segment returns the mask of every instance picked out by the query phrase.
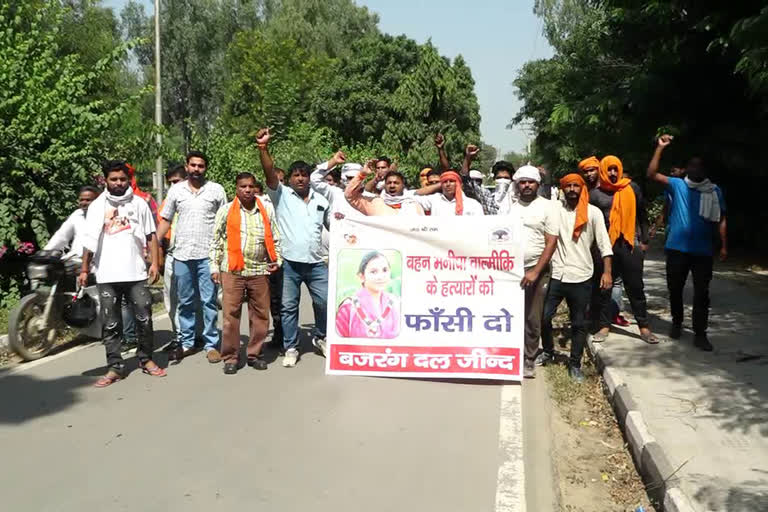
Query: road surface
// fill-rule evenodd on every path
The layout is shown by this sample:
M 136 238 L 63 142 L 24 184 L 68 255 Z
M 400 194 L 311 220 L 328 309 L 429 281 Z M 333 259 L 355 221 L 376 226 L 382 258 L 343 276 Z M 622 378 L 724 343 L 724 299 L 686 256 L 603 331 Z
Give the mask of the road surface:
M 104 390 L 91 385 L 104 371 L 104 351 L 100 344 L 91 344 L 30 364 L 0 371 L 0 502 L 4 511 L 196 511 L 233 510 L 340 512 L 376 511 L 515 512 L 527 510 L 536 512 L 554 509 L 548 431 L 543 378 L 522 386 L 495 382 L 451 382 L 388 378 L 325 377 L 323 357 L 305 351 L 297 368 L 282 368 L 278 359 L 263 373 L 246 367 L 234 376 L 224 376 L 221 364 L 211 366 L 201 353 L 168 368 L 168 377 L 159 380 L 135 371 L 126 379 Z M 165 316 L 155 321 L 157 344 L 168 341 L 169 320 Z M 311 305 L 306 294 L 302 300 L 301 322 L 304 328 L 311 324 Z M 310 349 L 305 328 L 302 345 Z

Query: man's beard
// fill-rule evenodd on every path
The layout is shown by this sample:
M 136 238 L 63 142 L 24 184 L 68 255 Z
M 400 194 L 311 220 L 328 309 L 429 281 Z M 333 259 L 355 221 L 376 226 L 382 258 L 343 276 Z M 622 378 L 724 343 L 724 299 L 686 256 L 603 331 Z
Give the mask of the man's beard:
M 109 187 L 107 187 L 108 191 L 111 195 L 119 197 L 124 195 L 126 192 L 128 187 L 123 188 L 119 188 L 113 189 Z

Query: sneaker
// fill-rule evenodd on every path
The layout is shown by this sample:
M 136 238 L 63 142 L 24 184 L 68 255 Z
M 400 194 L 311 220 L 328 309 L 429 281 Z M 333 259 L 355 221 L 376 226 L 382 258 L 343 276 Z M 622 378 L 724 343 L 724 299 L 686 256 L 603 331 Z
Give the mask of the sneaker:
M 613 318 L 612 324 L 624 327 L 630 326 L 630 322 L 623 317 L 622 315 L 618 314 Z
M 222 358 L 220 352 L 216 349 L 212 349 L 207 352 L 206 357 L 209 363 L 214 364 L 218 363 L 222 361 Z
M 524 378 L 531 379 L 535 378 L 535 368 L 536 364 L 534 359 L 525 358 L 524 363 Z
M 705 333 L 701 335 L 696 335 L 694 339 L 694 346 L 704 351 L 708 352 L 713 351 L 713 347 L 711 343 L 710 343 Z
M 675 324 L 673 323 L 670 328 L 669 333 L 669 337 L 672 339 L 680 339 L 680 338 L 682 334 L 682 325 L 680 324 Z
M 555 358 L 554 353 L 546 352 L 548 351 L 543 351 L 536 357 L 535 362 L 535 366 L 545 366 L 555 362 Z
M 585 378 L 580 368 L 573 367 L 569 367 L 568 372 L 570 378 L 575 382 L 580 384 L 584 382 Z
M 313 337 L 312 344 L 316 351 L 324 357 L 326 357 L 327 347 L 327 341 L 323 338 Z
M 288 368 L 295 367 L 299 358 L 299 351 L 295 348 L 291 348 L 286 351 L 282 361 L 282 366 Z

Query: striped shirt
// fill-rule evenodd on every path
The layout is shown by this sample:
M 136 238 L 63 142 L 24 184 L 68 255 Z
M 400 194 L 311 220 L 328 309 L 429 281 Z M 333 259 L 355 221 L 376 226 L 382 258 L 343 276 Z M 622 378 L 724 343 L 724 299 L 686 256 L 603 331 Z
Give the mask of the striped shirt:
M 267 268 L 268 257 L 264 239 L 264 226 L 261 213 L 256 205 L 252 210 L 247 210 L 241 205 L 240 210 L 241 220 L 240 224 L 241 246 L 245 263 L 245 269 L 231 273 L 245 277 L 270 274 Z M 232 201 L 220 208 L 216 214 L 213 232 L 213 241 L 210 248 L 210 272 L 215 273 L 223 271 L 228 273 L 227 236 L 226 230 L 227 218 Z M 270 223 L 275 247 L 278 259 L 277 263 L 282 264 L 281 242 L 274 209 L 270 203 L 263 201 Z
M 225 191 L 220 184 L 208 181 L 196 192 L 192 191 L 187 181 L 183 181 L 172 186 L 167 195 L 164 207 L 160 213 L 161 217 L 169 222 L 174 220 L 174 215 L 178 212 L 178 218 L 175 225 L 174 258 L 180 261 L 196 260 L 208 258 L 216 213 L 227 201 Z

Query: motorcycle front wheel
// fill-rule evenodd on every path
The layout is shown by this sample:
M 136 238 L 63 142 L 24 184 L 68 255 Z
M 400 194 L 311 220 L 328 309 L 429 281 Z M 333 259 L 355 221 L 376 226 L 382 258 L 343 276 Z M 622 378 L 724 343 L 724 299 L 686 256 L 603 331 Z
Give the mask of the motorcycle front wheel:
M 37 294 L 31 294 L 22 298 L 19 304 L 11 311 L 8 326 L 8 341 L 11 349 L 25 361 L 30 361 L 42 358 L 50 352 L 56 340 L 58 334 L 56 329 L 42 325 L 46 298 Z

